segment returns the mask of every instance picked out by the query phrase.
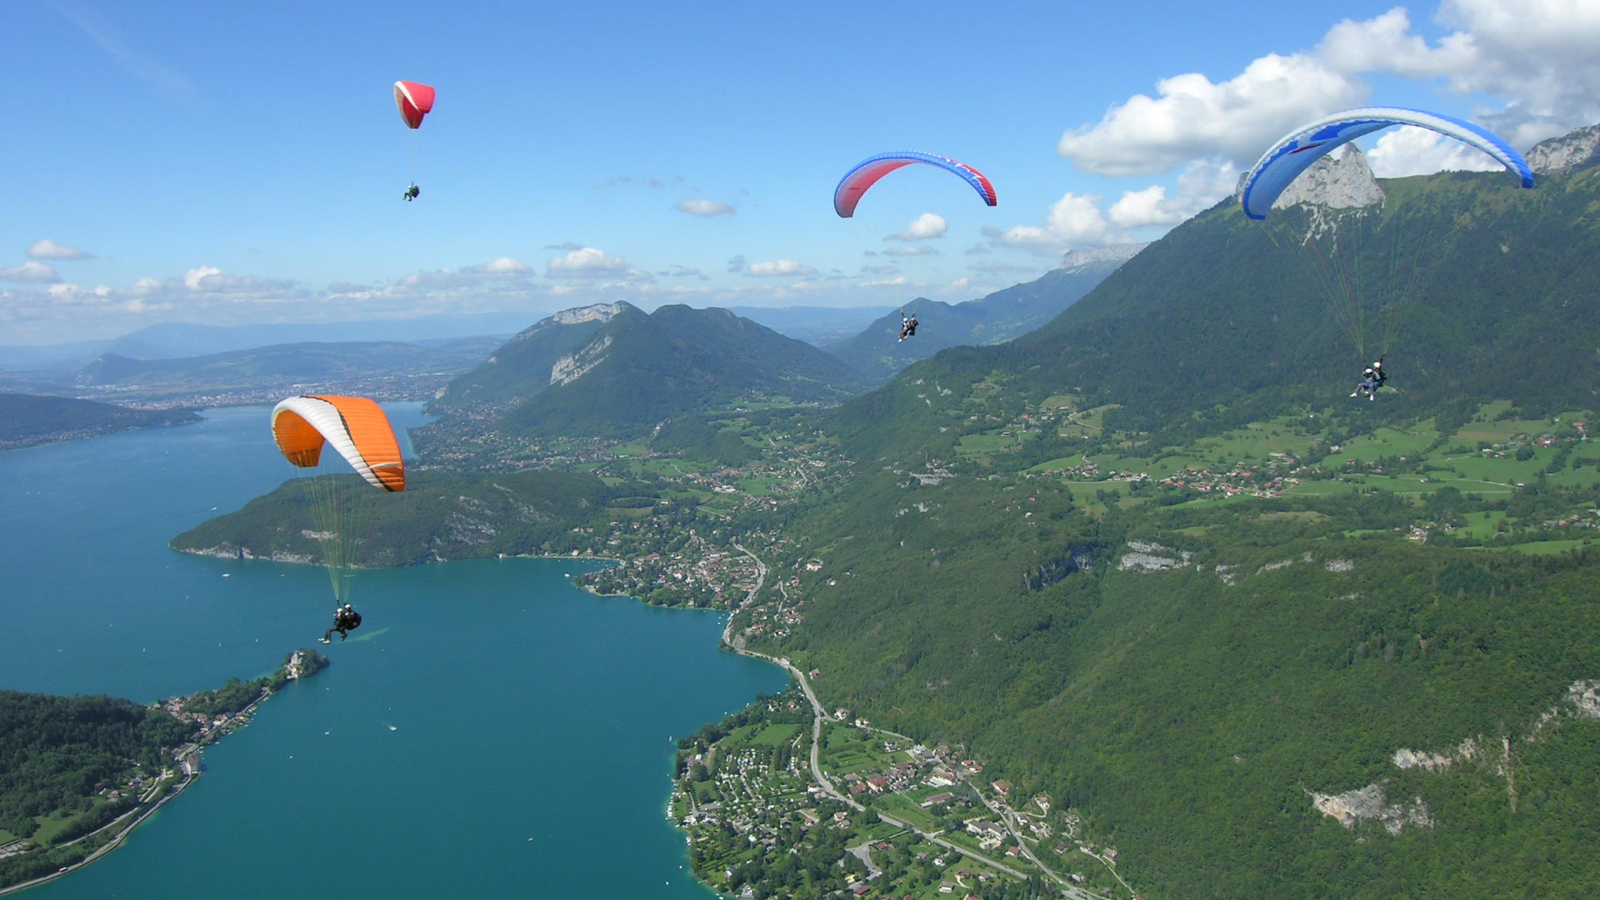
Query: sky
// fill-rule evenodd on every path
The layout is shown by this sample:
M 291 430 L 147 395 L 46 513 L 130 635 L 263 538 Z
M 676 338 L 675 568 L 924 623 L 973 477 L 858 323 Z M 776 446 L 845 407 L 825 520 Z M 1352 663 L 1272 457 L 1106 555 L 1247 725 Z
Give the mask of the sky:
M 0 159 L 0 346 L 108 338 L 164 321 L 235 325 L 525 313 L 528 325 L 558 309 L 623 299 L 640 306 L 898 306 L 920 295 L 959 303 L 1045 273 L 1068 251 L 1150 239 L 1226 197 L 1264 149 L 1300 122 L 1366 104 L 1413 106 L 1473 119 L 1521 148 L 1600 120 L 1600 0 L 1453 0 L 1408 7 L 1385 2 L 1196 2 L 801 4 L 611 2 L 577 4 L 223 4 L 10 0 L 0 4 L 0 78 L 8 87 Z M 928 166 L 899 169 L 870 190 L 851 219 L 836 217 L 830 200 L 840 177 L 864 157 L 891 150 L 923 150 L 968 162 L 992 179 L 1000 203 L 989 209 L 963 181 Z M 1364 144 L 1379 177 L 1496 165 L 1421 131 L 1393 130 Z M 435 85 L 438 104 L 416 132 L 404 127 L 391 98 L 398 78 Z M 413 204 L 400 196 L 413 179 L 422 192 Z

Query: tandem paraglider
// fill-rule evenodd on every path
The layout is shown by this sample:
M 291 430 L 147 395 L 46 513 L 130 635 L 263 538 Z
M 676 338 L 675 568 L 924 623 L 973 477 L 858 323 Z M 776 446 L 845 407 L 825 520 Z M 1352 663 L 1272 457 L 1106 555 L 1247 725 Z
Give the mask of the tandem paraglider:
M 403 193 L 403 199 L 409 202 L 416 199 L 420 192 L 415 180 L 417 141 L 415 133 L 421 126 L 426 115 L 432 111 L 435 102 L 436 92 L 432 86 L 410 81 L 396 81 L 393 88 L 395 103 L 403 122 L 412 133 L 408 140 L 409 162 L 412 177 L 409 186 Z
M 305 533 L 317 541 L 339 611 L 334 624 L 324 636 L 325 643 L 336 629 L 342 636 L 360 624 L 360 617 L 348 603 L 356 570 L 367 553 L 373 519 L 383 506 L 382 496 L 405 492 L 406 476 L 398 441 L 387 417 L 377 403 L 367 398 L 325 395 L 304 395 L 285 399 L 274 408 L 271 418 L 272 435 L 285 460 L 294 467 L 301 502 L 308 510 L 314 529 Z M 330 444 L 336 453 L 324 455 L 323 450 Z
M 1522 188 L 1533 188 L 1535 176 L 1525 158 L 1502 139 L 1479 125 L 1446 115 L 1396 107 L 1366 107 L 1333 114 L 1298 127 L 1269 147 L 1246 176 L 1239 196 L 1242 210 L 1249 218 L 1263 222 L 1275 245 L 1301 262 L 1309 280 L 1319 288 L 1363 369 L 1361 381 L 1349 396 L 1373 401 L 1390 376 L 1383 363 L 1398 337 L 1408 308 L 1425 291 L 1430 259 L 1442 258 L 1471 221 L 1460 217 L 1454 229 L 1444 236 L 1420 240 L 1382 215 L 1367 215 L 1366 208 L 1274 212 L 1275 204 L 1295 180 L 1330 153 L 1362 137 L 1397 125 L 1423 128 L 1480 150 L 1517 176 Z

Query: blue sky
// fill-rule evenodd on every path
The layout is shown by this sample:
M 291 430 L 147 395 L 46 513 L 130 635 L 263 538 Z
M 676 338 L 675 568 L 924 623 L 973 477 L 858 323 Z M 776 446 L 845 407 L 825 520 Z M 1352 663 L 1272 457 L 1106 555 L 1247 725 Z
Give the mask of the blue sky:
M 331 3 L 220 4 L 19 1 L 0 5 L 0 74 L 9 88 L 0 169 L 10 175 L 0 206 L 0 345 L 110 336 L 163 320 L 238 324 L 526 310 L 529 323 L 559 308 L 618 298 L 644 305 L 896 305 L 920 294 L 958 302 L 1043 273 L 1068 249 L 1152 238 L 1223 196 L 1256 151 L 1301 120 L 1366 101 L 1419 106 L 1485 120 L 1520 145 L 1600 119 L 1593 48 L 1600 39 L 1599 4 L 1582 0 L 1453 0 L 1414 9 L 1361 1 L 1335 4 L 1127 2 L 1114 4 L 596 3 L 581 6 L 390 3 L 358 10 Z M 867 155 L 897 148 L 939 152 L 979 167 L 995 182 L 1001 205 L 989 210 L 956 178 L 917 166 L 886 177 L 847 221 L 833 215 L 831 191 L 844 171 Z M 405 130 L 391 102 L 391 83 L 400 77 L 436 85 L 439 104 L 418 133 Z M 1447 147 L 1395 140 L 1373 162 L 1396 173 L 1450 164 Z M 923 216 L 925 239 L 887 241 Z M 399 195 L 414 173 L 423 195 L 409 205 Z

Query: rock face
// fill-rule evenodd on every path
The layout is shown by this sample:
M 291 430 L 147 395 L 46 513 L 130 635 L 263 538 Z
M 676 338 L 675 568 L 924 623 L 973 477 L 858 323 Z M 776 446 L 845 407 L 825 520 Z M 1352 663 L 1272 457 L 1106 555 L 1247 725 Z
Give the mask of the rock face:
M 608 322 L 622 310 L 621 304 L 614 303 L 610 304 L 595 304 L 590 306 L 570 309 L 558 312 L 550 317 L 556 324 L 570 325 L 593 321 Z
M 1340 210 L 1365 208 L 1381 204 L 1384 199 L 1384 194 L 1359 148 L 1352 144 L 1346 146 L 1342 154 L 1331 153 L 1314 164 L 1289 185 L 1272 205 L 1274 209 L 1305 204 Z
M 1600 124 L 1579 129 L 1564 136 L 1543 141 L 1530 150 L 1526 157 L 1531 169 L 1538 175 L 1555 173 L 1588 167 L 1600 162 Z
M 1063 256 L 1058 268 L 1063 269 L 1076 269 L 1096 263 L 1109 262 L 1116 263 L 1125 262 L 1150 245 L 1146 243 L 1127 243 L 1098 248 L 1069 250 Z
M 564 385 L 580 378 L 606 359 L 606 352 L 613 343 L 611 335 L 603 335 L 601 339 L 592 343 L 576 353 L 561 357 L 551 368 L 550 385 Z
M 1353 829 L 1363 820 L 1379 822 L 1390 835 L 1399 835 L 1406 825 L 1431 829 L 1433 823 L 1427 807 L 1420 797 L 1415 797 L 1409 804 L 1389 803 L 1382 784 L 1373 785 L 1336 795 L 1310 793 L 1314 806 L 1323 814 L 1334 819 L 1347 829 Z

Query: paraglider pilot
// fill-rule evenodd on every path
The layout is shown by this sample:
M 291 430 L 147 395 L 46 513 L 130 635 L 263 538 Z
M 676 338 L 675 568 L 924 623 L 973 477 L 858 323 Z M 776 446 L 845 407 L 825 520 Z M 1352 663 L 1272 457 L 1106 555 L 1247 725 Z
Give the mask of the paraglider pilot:
M 355 611 L 351 605 L 347 603 L 341 607 L 336 607 L 336 611 L 334 625 L 326 631 L 322 643 L 327 644 L 331 642 L 331 635 L 335 630 L 341 634 L 341 641 L 346 640 L 348 632 L 359 627 L 362 620 L 361 615 Z
M 1382 358 L 1363 370 L 1363 379 L 1356 389 L 1350 396 L 1355 397 L 1365 394 L 1368 400 L 1374 400 L 1377 390 L 1385 384 L 1388 377 L 1382 366 Z
M 917 326 L 918 322 L 914 315 L 906 316 L 903 313 L 902 320 L 902 331 L 899 340 L 903 341 L 909 337 L 913 337 Z
M 420 191 L 418 186 L 413 182 L 403 194 L 403 198 L 408 202 L 412 201 L 419 196 Z

